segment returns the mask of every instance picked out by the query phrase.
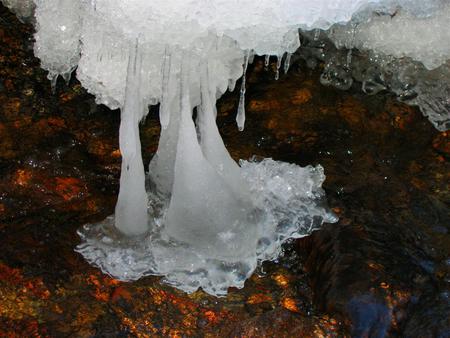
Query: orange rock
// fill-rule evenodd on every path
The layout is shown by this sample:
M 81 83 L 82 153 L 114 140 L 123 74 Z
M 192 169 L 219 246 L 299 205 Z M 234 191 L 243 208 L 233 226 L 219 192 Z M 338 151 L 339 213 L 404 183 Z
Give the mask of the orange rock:
M 301 105 L 306 103 L 310 101 L 312 97 L 312 95 L 309 89 L 305 88 L 303 88 L 299 90 L 295 92 L 295 93 L 291 100 L 293 104 L 297 105 Z
M 254 294 L 249 297 L 247 301 L 248 304 L 258 304 L 266 302 L 272 302 L 272 296 L 268 294 L 264 294 L 260 293 L 258 294 Z
M 355 98 L 350 96 L 346 96 L 344 101 L 340 103 L 338 107 L 338 111 L 341 117 L 344 118 L 349 125 L 359 125 L 362 121 L 362 116 L 366 115 L 366 110 L 359 100 Z
M 273 277 L 273 278 L 277 284 L 279 286 L 284 288 L 288 287 L 289 283 L 289 279 L 285 276 L 281 274 L 278 274 Z
M 79 179 L 71 177 L 56 177 L 56 192 L 61 196 L 62 196 L 65 201 L 69 201 L 74 199 L 80 196 L 80 195 L 85 189 L 84 185 Z
M 300 313 L 300 311 L 298 308 L 295 300 L 291 298 L 287 297 L 283 299 L 281 304 L 282 306 L 290 311 Z
M 32 173 L 29 171 L 22 169 L 18 169 L 15 175 L 14 183 L 20 186 L 24 187 L 28 185 L 32 177 Z
M 59 117 L 49 117 L 47 120 L 48 125 L 53 127 L 64 128 L 66 127 L 65 120 Z
M 450 155 L 450 133 L 444 132 L 443 132 L 439 134 L 433 139 L 433 148 L 442 153 L 447 154 L 445 155 Z
M 21 102 L 19 98 L 10 98 L 5 104 L 3 108 L 3 113 L 8 119 L 12 119 L 16 118 L 19 112 L 21 106 Z
M 390 285 L 385 282 L 381 282 L 380 285 L 381 288 L 385 289 L 389 289 Z
M 131 301 L 132 297 L 130 292 L 124 287 L 122 286 L 120 286 L 115 289 L 114 290 L 112 294 L 111 299 L 113 302 L 117 302 L 120 298 L 130 301 Z
M 274 99 L 272 100 L 268 99 L 270 100 L 252 100 L 250 101 L 248 106 L 248 110 L 257 112 L 260 111 L 278 111 L 282 108 L 279 101 Z
M 111 156 L 114 158 L 120 158 L 121 156 L 121 154 L 120 149 L 117 149 L 111 152 Z
M 11 268 L 0 261 L 0 281 L 4 281 L 8 282 L 12 284 L 18 284 L 22 282 L 23 281 L 23 277 L 20 270 L 19 269 Z
M 207 319 L 210 323 L 215 324 L 218 322 L 219 322 L 219 318 L 216 314 L 216 313 L 210 310 L 209 310 L 204 313 L 204 314 Z

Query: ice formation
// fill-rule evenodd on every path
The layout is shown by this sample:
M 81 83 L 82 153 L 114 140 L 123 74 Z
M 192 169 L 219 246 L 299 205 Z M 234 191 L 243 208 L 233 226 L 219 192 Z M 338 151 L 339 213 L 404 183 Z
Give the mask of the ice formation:
M 21 21 L 31 18 L 32 18 L 34 12 L 35 6 L 34 1 L 32 0 L 1 0 L 3 4 L 14 12 Z
M 354 16 L 351 21 L 345 24 L 336 24 L 326 31 L 316 31 L 316 38 L 310 33 L 304 32 L 303 38 L 305 47 L 300 53 L 310 63 L 315 58 L 325 62 L 325 69 L 321 79 L 323 84 L 330 85 L 346 90 L 354 79 L 361 83 L 363 91 L 369 94 L 375 94 L 382 90 L 387 90 L 396 94 L 401 101 L 418 106 L 438 130 L 444 131 L 450 128 L 450 3 L 446 0 L 414 1 L 398 1 L 404 7 L 392 6 L 383 6 L 374 12 L 367 9 Z M 356 57 L 351 57 L 352 51 L 356 51 Z
M 443 0 L 433 0 L 424 5 L 414 0 L 201 0 L 191 1 L 167 0 L 1 0 L 23 16 L 28 16 L 35 4 L 36 36 L 35 50 L 54 85 L 59 74 L 68 80 L 75 68 L 77 77 L 99 103 L 121 110 L 120 145 L 122 164 L 119 195 L 115 214 L 100 224 L 86 225 L 80 232 L 83 242 L 77 249 L 89 261 L 115 277 L 124 280 L 133 280 L 146 275 L 162 275 L 168 283 L 190 292 L 199 288 L 216 295 L 224 295 L 230 286 L 241 287 L 260 261 L 277 257 L 286 239 L 307 235 L 323 223 L 336 221 L 335 216 L 323 205 L 324 193 L 320 187 L 325 177 L 321 167 L 300 167 L 267 159 L 261 162 L 243 161 L 238 165 L 227 152 L 216 125 L 216 100 L 243 75 L 236 121 L 239 129 L 243 131 L 245 122 L 245 73 L 255 54 L 277 57 L 277 79 L 281 68 L 288 72 L 291 56 L 300 46 L 298 30 L 313 32 L 312 42 L 320 39 L 321 31 L 327 30 L 328 39 L 351 48 L 371 49 L 395 57 L 409 57 L 431 69 L 444 64 L 449 54 L 447 46 L 438 40 L 448 38 L 448 32 L 436 26 L 444 23 L 448 9 Z M 148 114 L 148 105 L 160 103 L 160 121 L 162 128 L 158 149 L 146 175 L 141 153 L 139 122 Z M 350 51 L 341 70 L 329 62 L 322 80 L 346 90 L 353 81 L 345 76 L 353 59 Z M 404 25 L 418 25 L 429 45 L 410 43 L 408 30 Z M 194 107 L 198 118 L 192 120 Z M 397 33 L 388 42 L 394 28 Z

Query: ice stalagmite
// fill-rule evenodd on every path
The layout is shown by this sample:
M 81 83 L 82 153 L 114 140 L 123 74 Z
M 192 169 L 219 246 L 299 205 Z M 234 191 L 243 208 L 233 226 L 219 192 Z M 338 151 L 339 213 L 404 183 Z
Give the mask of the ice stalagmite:
M 162 275 L 165 281 L 188 292 L 201 288 L 214 295 L 225 295 L 229 286 L 242 287 L 261 260 L 276 259 L 285 240 L 308 235 L 324 222 L 336 222 L 336 217 L 324 206 L 321 185 L 325 178 L 322 167 L 302 167 L 272 160 L 235 162 L 226 149 L 216 124 L 216 100 L 228 89 L 233 90 L 237 80 L 242 77 L 241 93 L 236 120 L 239 129 L 243 130 L 245 122 L 245 73 L 255 54 L 266 55 L 265 64 L 269 65 L 271 55 L 277 56 L 277 79 L 285 52 L 284 71 L 288 71 L 292 55 L 300 45 L 298 29 L 316 30 L 313 40 L 317 40 L 334 24 L 350 22 L 366 23 L 352 33 L 350 44 L 419 59 L 429 66 L 437 66 L 448 59 L 448 50 L 441 46 L 437 57 L 429 47 L 425 53 L 397 42 L 404 39 L 409 30 L 403 23 L 420 22 L 430 40 L 435 41 L 433 26 L 435 18 L 444 24 L 449 7 L 440 0 L 430 0 L 424 6 L 420 0 L 199 0 L 191 1 L 169 0 L 1 0 L 22 16 L 31 15 L 35 3 L 36 35 L 35 52 L 55 85 L 59 74 L 68 79 L 75 67 L 77 77 L 86 89 L 96 96 L 97 103 L 121 109 L 120 144 L 122 163 L 119 194 L 115 214 L 98 224 L 87 224 L 79 231 L 82 241 L 76 250 L 104 272 L 122 280 L 134 280 L 147 275 Z M 160 102 L 161 133 L 158 148 L 145 174 L 139 135 L 139 123 L 148 113 L 148 105 Z M 393 49 L 385 43 L 387 26 L 402 28 Z M 370 22 L 371 13 L 396 13 L 399 5 L 406 13 L 391 21 L 388 17 Z M 348 41 L 348 29 L 343 26 L 328 36 L 345 45 Z M 353 61 L 348 53 L 346 73 Z M 340 86 L 349 88 L 350 80 Z M 430 64 L 428 52 L 434 56 Z

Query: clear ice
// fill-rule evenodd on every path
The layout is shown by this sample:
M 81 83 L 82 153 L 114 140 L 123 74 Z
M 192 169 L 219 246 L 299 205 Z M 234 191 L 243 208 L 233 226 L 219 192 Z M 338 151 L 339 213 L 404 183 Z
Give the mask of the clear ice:
M 216 100 L 228 89 L 233 90 L 237 80 L 242 76 L 241 94 L 236 120 L 239 129 L 243 131 L 245 120 L 245 73 L 255 54 L 266 55 L 266 67 L 272 54 L 277 58 L 277 80 L 281 66 L 288 72 L 292 54 L 300 47 L 299 30 L 312 32 L 314 42 L 321 43 L 322 32 L 339 47 L 370 49 L 395 57 L 408 57 L 432 69 L 446 63 L 450 53 L 448 42 L 438 40 L 448 38 L 447 22 L 449 9 L 444 0 L 431 0 L 424 4 L 418 0 L 203 0 L 190 1 L 169 0 L 1 0 L 23 18 L 34 16 L 36 27 L 35 53 L 54 84 L 59 74 L 67 80 L 74 69 L 82 85 L 96 97 L 97 103 L 121 109 L 120 142 L 122 165 L 119 194 L 115 214 L 99 224 L 87 224 L 79 231 L 82 241 L 76 250 L 105 273 L 125 281 L 134 280 L 147 275 L 160 275 L 168 283 L 188 292 L 201 288 L 214 295 L 224 295 L 230 286 L 241 287 L 261 261 L 275 259 L 281 252 L 281 245 L 289 239 L 308 235 L 324 222 L 336 222 L 336 217 L 326 207 L 321 185 L 325 178 L 322 167 L 302 167 L 269 159 L 236 163 L 225 148 L 216 123 Z M 148 112 L 148 106 L 160 102 L 161 132 L 158 149 L 146 173 L 142 158 L 138 125 Z M 322 81 L 346 89 L 353 83 L 350 78 L 341 79 L 324 74 Z M 427 46 L 409 33 L 406 25 L 423 25 L 411 32 L 426 31 Z M 346 52 L 342 74 L 345 78 L 355 58 L 351 52 Z M 337 73 L 331 64 L 324 72 Z

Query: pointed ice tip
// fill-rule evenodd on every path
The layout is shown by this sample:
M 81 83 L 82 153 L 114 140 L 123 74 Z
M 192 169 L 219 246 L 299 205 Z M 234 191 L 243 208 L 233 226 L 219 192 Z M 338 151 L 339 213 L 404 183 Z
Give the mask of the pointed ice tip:
M 71 79 L 72 73 L 72 71 L 68 71 L 68 72 L 62 74 L 62 76 L 67 85 L 69 85 Z
M 244 125 L 240 126 L 238 126 L 238 130 L 241 132 L 244 131 Z
M 56 88 L 57 84 L 58 74 L 49 74 L 48 77 L 50 81 L 51 85 L 52 94 L 56 94 Z

